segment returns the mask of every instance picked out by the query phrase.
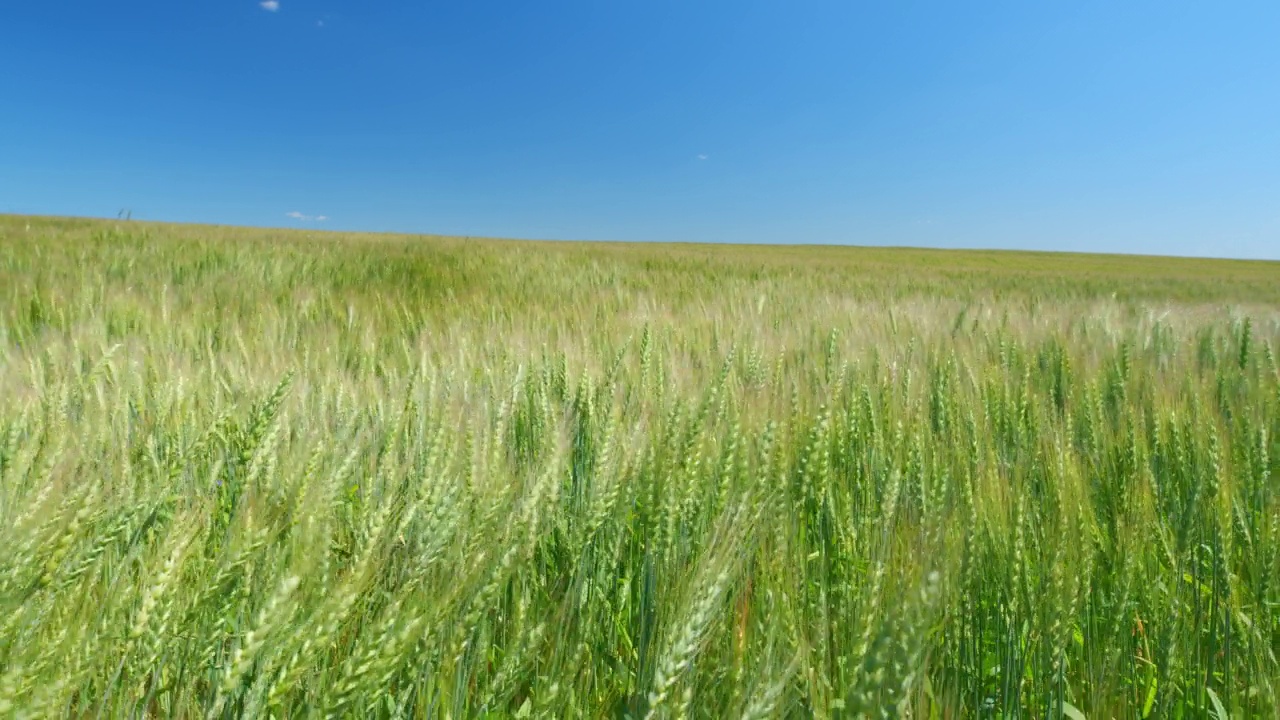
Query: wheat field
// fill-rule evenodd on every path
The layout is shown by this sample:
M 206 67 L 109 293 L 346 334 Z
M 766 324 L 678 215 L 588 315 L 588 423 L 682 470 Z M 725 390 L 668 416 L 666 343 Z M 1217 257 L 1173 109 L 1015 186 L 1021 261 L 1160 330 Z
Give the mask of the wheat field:
M 0 717 L 497 718 L 1263 718 L 1280 716 L 1280 263 L 872 248 L 579 244 L 244 229 L 0 216 Z

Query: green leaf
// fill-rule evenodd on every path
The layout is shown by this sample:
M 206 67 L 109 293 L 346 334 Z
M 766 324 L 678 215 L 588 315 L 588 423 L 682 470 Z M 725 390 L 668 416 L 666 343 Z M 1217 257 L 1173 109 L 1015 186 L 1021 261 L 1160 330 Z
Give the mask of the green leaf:
M 1148 685 L 1148 689 L 1147 696 L 1144 702 L 1142 714 L 1143 719 L 1149 717 L 1156 699 L 1157 681 L 1156 675 L 1153 668 L 1150 672 L 1150 681 Z
M 1218 720 L 1230 720 L 1230 718 L 1217 694 L 1215 692 L 1211 687 L 1206 686 L 1206 691 L 1214 707 L 1215 714 Z
M 1084 713 L 1069 702 L 1063 701 L 1063 708 L 1064 716 L 1073 720 L 1088 720 Z

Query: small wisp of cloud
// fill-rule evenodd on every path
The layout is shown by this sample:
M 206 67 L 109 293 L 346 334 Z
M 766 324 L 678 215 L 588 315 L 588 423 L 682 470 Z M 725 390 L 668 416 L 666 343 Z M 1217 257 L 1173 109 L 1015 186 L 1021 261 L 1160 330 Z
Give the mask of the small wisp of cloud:
M 709 155 L 700 153 L 696 156 L 698 160 L 703 161 L 705 161 L 709 159 Z
M 286 212 L 286 217 L 303 222 L 323 222 L 329 219 L 327 216 L 323 215 L 311 216 L 298 211 Z
M 264 0 L 258 4 L 260 7 L 269 12 L 277 12 L 280 8 L 280 3 L 276 0 Z

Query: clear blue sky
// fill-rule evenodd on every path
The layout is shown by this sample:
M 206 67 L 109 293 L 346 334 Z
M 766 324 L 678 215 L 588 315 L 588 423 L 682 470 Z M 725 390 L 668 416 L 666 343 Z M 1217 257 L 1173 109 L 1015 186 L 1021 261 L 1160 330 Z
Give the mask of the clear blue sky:
M 543 238 L 833 243 L 1049 249 L 1280 258 L 1280 2 L 1039 2 L 974 3 L 583 0 L 572 2 L 256 0 L 4 2 L 0 21 L 0 212 L 113 216 L 122 207 L 145 219 Z

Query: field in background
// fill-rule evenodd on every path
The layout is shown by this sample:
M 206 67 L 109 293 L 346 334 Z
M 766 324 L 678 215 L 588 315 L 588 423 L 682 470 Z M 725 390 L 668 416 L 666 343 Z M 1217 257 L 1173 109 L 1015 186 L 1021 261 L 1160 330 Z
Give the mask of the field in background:
M 538 243 L 0 217 L 0 716 L 490 717 L 1280 717 L 1280 263 L 1049 254 L 849 248 Z

